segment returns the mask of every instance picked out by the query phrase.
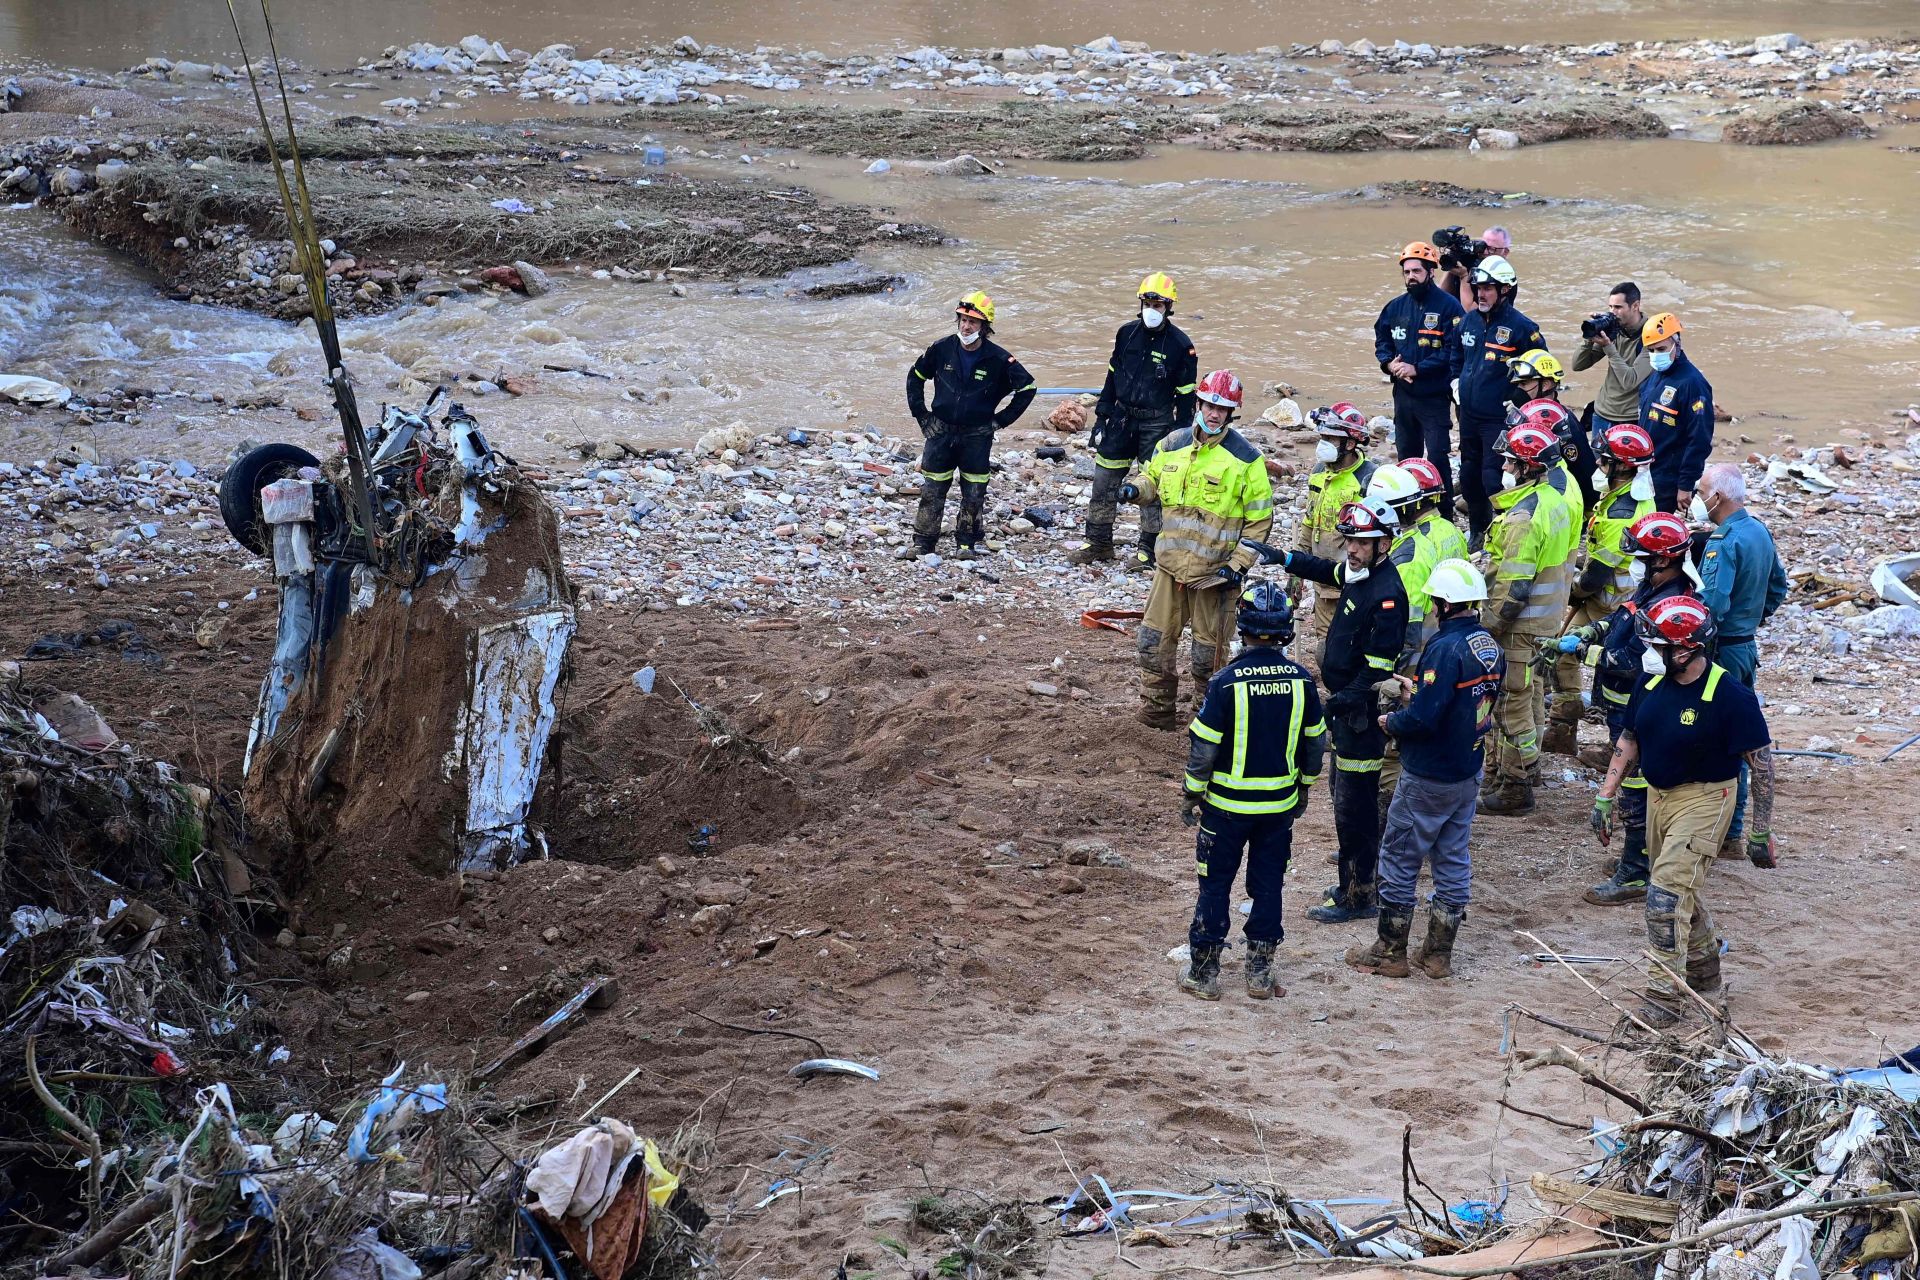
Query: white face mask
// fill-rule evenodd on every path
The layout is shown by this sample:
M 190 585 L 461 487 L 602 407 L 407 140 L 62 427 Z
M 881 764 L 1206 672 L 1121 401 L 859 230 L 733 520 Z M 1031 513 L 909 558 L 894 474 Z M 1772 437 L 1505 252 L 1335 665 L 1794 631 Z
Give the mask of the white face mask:
M 1140 317 L 1145 327 L 1151 330 L 1159 328 L 1166 321 L 1163 313 L 1153 307 L 1143 307 Z
M 1636 558 L 1631 560 L 1628 565 L 1628 571 L 1631 581 L 1637 585 L 1643 582 L 1647 575 L 1648 571 L 1647 563 L 1641 559 Z
M 1590 478 L 1590 485 L 1596 493 L 1605 494 L 1612 486 L 1612 481 L 1607 471 L 1603 467 L 1594 471 Z
M 971 335 L 956 325 L 956 331 L 964 346 L 971 347 L 979 344 L 985 330 L 975 330 Z
M 1371 567 L 1356 569 L 1348 563 L 1344 575 L 1344 581 L 1349 584 L 1358 583 L 1366 580 L 1370 575 Z
M 1639 467 L 1629 488 L 1629 496 L 1637 502 L 1644 501 L 1651 501 L 1655 495 L 1654 486 L 1647 468 Z
M 1665 674 L 1666 668 L 1664 659 L 1658 651 L 1649 647 L 1644 649 L 1639 662 L 1644 675 L 1657 676 Z
M 1689 512 L 1690 519 L 1696 522 L 1710 522 L 1711 517 L 1708 506 L 1699 495 L 1695 494 L 1690 501 Z
M 1501 486 L 1502 490 L 1511 490 L 1517 487 L 1520 482 L 1514 473 L 1503 471 L 1501 479 Z
M 1331 464 L 1337 462 L 1340 456 L 1340 449 L 1337 443 L 1329 439 L 1322 438 L 1316 445 L 1316 457 L 1321 463 Z

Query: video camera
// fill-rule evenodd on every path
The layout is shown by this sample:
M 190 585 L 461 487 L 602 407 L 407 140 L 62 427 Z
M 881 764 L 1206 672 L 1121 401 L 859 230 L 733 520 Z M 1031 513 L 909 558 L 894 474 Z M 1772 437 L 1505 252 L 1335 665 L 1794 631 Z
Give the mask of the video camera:
M 1488 255 L 1489 247 L 1484 240 L 1470 238 L 1466 233 L 1464 227 L 1456 225 L 1439 229 L 1434 232 L 1432 242 L 1440 252 L 1440 265 L 1443 270 L 1453 270 L 1459 268 L 1471 271 Z
M 1609 311 L 1594 314 L 1581 322 L 1581 331 L 1583 338 L 1592 341 L 1603 341 L 1617 335 L 1620 329 L 1619 318 Z

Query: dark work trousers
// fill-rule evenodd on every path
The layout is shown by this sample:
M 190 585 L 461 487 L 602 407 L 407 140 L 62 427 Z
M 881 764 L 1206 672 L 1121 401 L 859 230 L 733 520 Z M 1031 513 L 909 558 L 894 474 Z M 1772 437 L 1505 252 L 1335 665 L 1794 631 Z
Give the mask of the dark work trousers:
M 1376 722 L 1375 699 L 1370 693 L 1360 709 L 1332 713 L 1328 716 L 1333 749 L 1333 810 L 1338 848 L 1339 894 L 1346 905 L 1360 905 L 1372 898 L 1380 840 L 1379 788 L 1387 737 Z
M 1460 467 L 1459 486 L 1467 507 L 1470 532 L 1482 537 L 1493 521 L 1491 496 L 1501 491 L 1502 460 L 1496 450 L 1497 443 L 1506 428 L 1504 416 L 1480 417 L 1458 408 Z
M 956 542 L 964 547 L 984 540 L 983 515 L 993 439 L 993 428 L 973 428 L 964 432 L 945 426 L 936 434 L 927 435 L 920 464 L 922 487 L 914 522 L 914 539 L 929 550 L 940 535 L 947 498 L 957 473 L 961 482 L 961 503 L 955 526 Z
M 1244 855 L 1246 863 L 1246 886 L 1253 909 L 1244 926 L 1245 938 L 1256 943 L 1282 941 L 1282 888 L 1291 853 L 1292 829 L 1297 810 L 1275 815 L 1244 815 L 1227 813 L 1208 803 L 1203 809 L 1196 844 L 1198 895 L 1188 939 L 1192 949 L 1223 946 L 1229 937 L 1232 889 Z
M 1598 464 L 1586 431 L 1576 431 L 1573 441 L 1575 456 L 1568 463 L 1580 492 L 1583 511 L 1590 512 L 1599 496 L 1592 487 L 1592 476 Z
M 1444 519 L 1452 519 L 1455 501 L 1455 485 L 1450 457 L 1452 426 L 1449 401 L 1444 388 L 1436 395 L 1417 395 L 1396 379 L 1392 389 L 1396 455 L 1399 460 L 1423 456 L 1439 470 L 1444 488 L 1441 510 Z

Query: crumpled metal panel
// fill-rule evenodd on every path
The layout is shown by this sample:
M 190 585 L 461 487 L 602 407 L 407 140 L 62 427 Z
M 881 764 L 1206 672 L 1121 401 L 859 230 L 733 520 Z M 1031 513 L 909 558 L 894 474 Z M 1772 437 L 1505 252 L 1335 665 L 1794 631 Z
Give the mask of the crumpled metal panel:
M 556 713 L 554 694 L 576 622 L 571 608 L 530 614 L 481 629 L 476 635 L 468 703 L 460 730 L 459 750 L 469 789 L 461 869 L 491 869 L 519 859 L 529 847 L 526 825 Z

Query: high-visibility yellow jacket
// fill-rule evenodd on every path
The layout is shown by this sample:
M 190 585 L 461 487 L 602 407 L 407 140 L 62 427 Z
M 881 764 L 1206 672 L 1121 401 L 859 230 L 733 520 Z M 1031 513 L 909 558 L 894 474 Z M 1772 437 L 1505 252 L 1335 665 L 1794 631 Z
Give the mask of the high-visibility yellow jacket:
M 1360 458 L 1344 468 L 1333 469 L 1322 463 L 1316 465 L 1306 482 L 1307 507 L 1298 531 L 1296 549 L 1306 551 L 1322 559 L 1339 560 L 1344 557 L 1344 542 L 1337 530 L 1337 517 L 1342 507 L 1361 498 L 1377 467 L 1373 461 Z M 1321 585 L 1320 594 L 1338 595 L 1339 589 Z
M 1389 553 L 1390 560 L 1397 566 L 1408 600 L 1409 626 L 1397 669 L 1406 672 L 1416 665 L 1421 650 L 1439 627 L 1424 587 L 1434 567 L 1443 560 L 1453 558 L 1468 559 L 1467 541 L 1456 526 L 1432 509 L 1405 526 L 1396 536 Z
M 1611 610 L 1632 591 L 1633 582 L 1629 569 L 1631 558 L 1626 543 L 1628 531 L 1633 523 L 1654 509 L 1653 498 L 1635 499 L 1630 495 L 1631 482 L 1614 487 L 1598 498 L 1588 518 L 1584 543 L 1586 555 L 1585 565 L 1572 586 L 1570 601 L 1575 604 L 1593 600 L 1599 610 Z
M 1229 428 L 1217 443 L 1203 447 L 1190 427 L 1168 434 L 1144 468 L 1139 484 L 1141 501 L 1161 503 L 1162 529 L 1154 548 L 1157 567 L 1184 585 L 1197 585 L 1216 576 L 1225 565 L 1244 573 L 1257 556 L 1239 543 L 1242 538 L 1264 540 L 1271 529 L 1273 506 L 1271 483 L 1260 453 L 1242 435 Z
M 1576 515 L 1578 498 L 1563 495 L 1545 476 L 1492 497 L 1496 519 L 1487 536 L 1492 569 L 1488 601 L 1482 612 L 1482 623 L 1497 639 L 1510 635 L 1533 636 L 1557 634 L 1568 602 L 1572 575 L 1572 561 L 1581 529 Z

